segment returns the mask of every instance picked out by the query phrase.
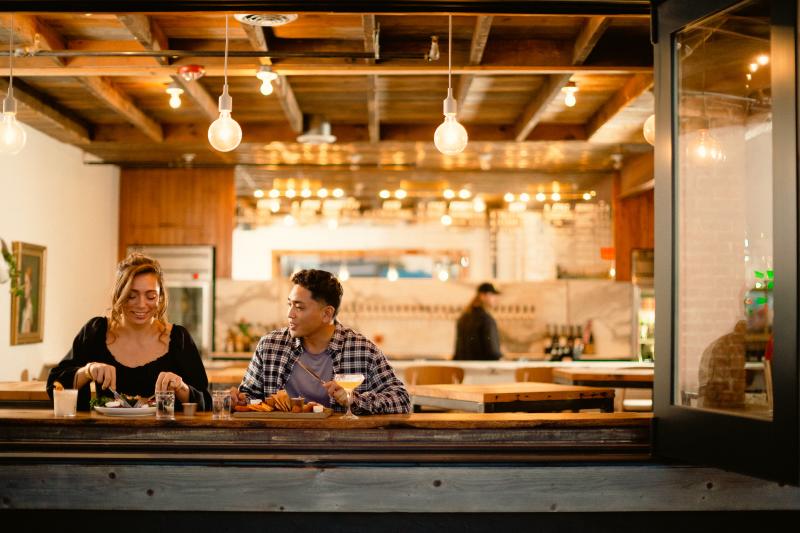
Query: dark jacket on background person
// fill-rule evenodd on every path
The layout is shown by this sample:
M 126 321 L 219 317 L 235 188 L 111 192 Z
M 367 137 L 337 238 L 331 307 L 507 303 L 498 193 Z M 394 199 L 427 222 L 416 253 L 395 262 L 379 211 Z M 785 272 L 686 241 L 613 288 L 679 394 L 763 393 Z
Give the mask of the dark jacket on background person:
M 457 321 L 456 344 L 453 360 L 497 360 L 501 359 L 499 336 L 496 322 L 489 312 L 480 306 L 473 306 L 462 314 Z

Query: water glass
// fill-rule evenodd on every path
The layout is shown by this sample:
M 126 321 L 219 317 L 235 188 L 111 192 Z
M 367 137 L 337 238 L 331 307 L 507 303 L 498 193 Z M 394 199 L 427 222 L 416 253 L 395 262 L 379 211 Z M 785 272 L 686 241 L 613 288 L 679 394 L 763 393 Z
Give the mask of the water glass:
M 162 391 L 155 393 L 156 403 L 156 419 L 174 420 L 175 395 L 174 391 Z
M 232 401 L 230 391 L 224 390 L 212 392 L 212 419 L 229 419 L 231 415 L 230 416 Z
M 57 417 L 76 417 L 78 389 L 65 389 L 61 390 L 53 389 L 53 397 L 54 415 Z

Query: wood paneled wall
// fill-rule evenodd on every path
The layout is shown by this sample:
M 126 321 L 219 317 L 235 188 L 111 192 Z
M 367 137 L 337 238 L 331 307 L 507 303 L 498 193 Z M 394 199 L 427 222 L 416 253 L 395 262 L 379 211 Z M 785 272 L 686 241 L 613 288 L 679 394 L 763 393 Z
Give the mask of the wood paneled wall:
M 650 189 L 635 195 L 624 197 L 619 196 L 619 178 L 616 177 L 614 191 L 614 233 L 616 264 L 616 280 L 621 281 L 631 281 L 631 251 L 636 248 L 654 248 L 654 191 Z
M 123 258 L 129 245 L 137 244 L 182 245 L 214 245 L 216 249 L 216 276 L 228 279 L 231 275 L 232 239 L 235 210 L 234 168 L 216 169 L 125 169 L 121 170 L 120 199 L 119 256 Z

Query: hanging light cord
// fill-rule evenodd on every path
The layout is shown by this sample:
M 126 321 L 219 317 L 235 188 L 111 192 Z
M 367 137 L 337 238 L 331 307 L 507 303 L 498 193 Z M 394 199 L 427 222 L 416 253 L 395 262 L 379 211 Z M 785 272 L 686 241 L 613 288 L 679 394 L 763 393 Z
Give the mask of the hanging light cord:
M 9 93 L 13 92 L 13 39 L 14 35 L 13 16 L 13 12 L 10 16 L 10 30 L 9 53 Z
M 448 44 L 448 88 L 450 89 L 452 88 L 451 83 L 451 70 L 452 48 L 452 14 L 448 15 L 449 19 Z
M 229 17 L 226 13 L 225 26 L 225 42 L 224 65 L 224 85 L 227 86 L 227 68 L 228 46 L 228 21 Z

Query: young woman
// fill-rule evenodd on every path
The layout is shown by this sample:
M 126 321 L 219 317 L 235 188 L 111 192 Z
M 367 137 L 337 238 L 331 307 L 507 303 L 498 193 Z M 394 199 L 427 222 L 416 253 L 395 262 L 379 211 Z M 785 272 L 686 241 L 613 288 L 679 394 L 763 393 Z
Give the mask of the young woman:
M 135 253 L 130 255 L 118 265 L 110 315 L 91 318 L 76 336 L 71 349 L 58 365 L 52 369 L 48 378 L 47 391 L 52 398 L 53 382 L 57 381 L 66 387 L 79 389 L 78 409 L 89 410 L 90 390 L 89 383 L 95 381 L 97 396 L 112 396 L 109 388 L 125 394 L 149 397 L 156 391 L 174 391 L 178 403 L 196 402 L 200 411 L 211 406 L 206 373 L 198 350 L 188 331 L 180 325 L 167 323 L 167 300 L 161 268 L 157 261 L 142 254 Z

